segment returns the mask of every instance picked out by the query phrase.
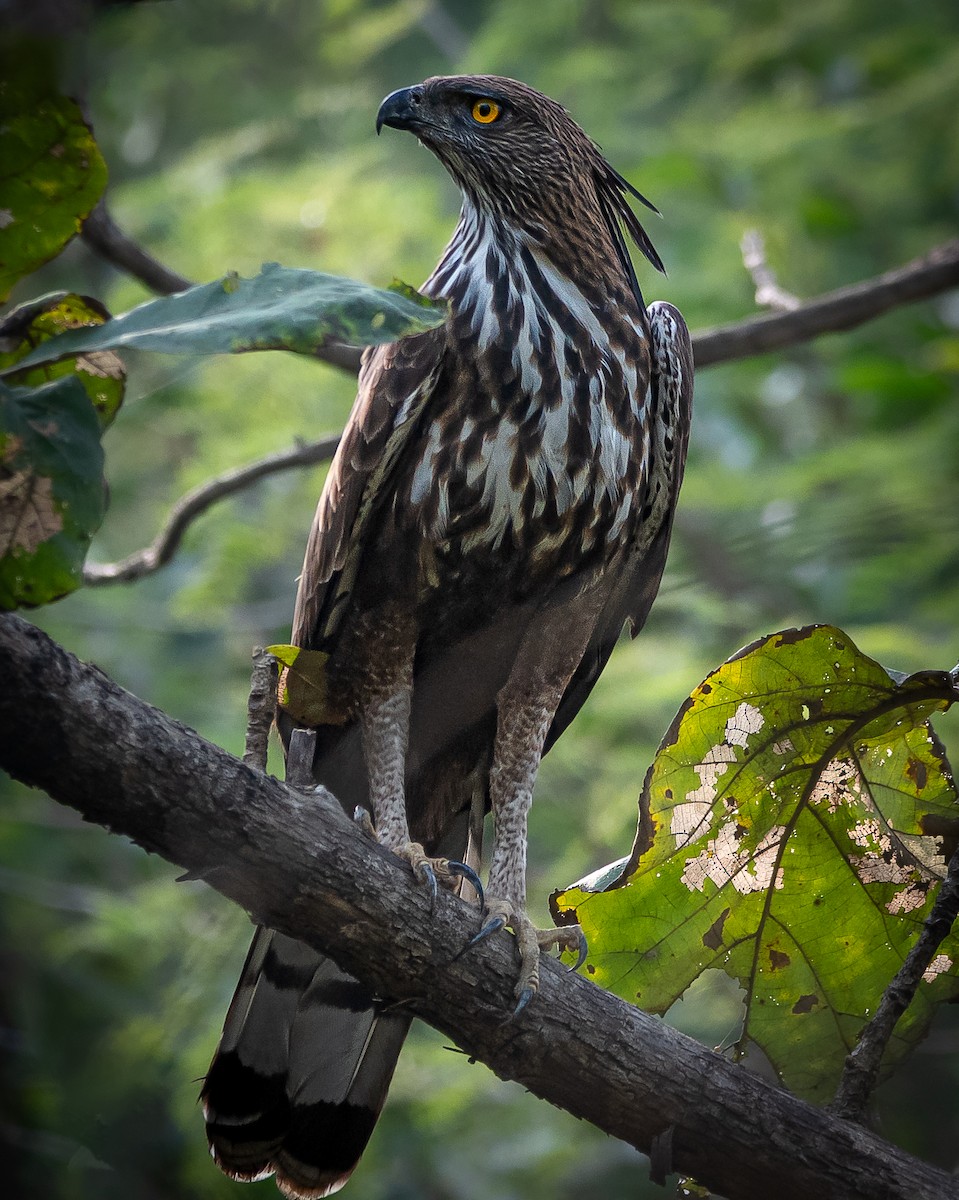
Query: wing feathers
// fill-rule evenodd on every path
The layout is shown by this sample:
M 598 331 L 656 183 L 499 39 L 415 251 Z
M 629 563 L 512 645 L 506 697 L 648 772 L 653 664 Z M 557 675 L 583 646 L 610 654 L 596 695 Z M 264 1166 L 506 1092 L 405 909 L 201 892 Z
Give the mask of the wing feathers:
M 382 346 L 364 356 L 357 396 L 316 510 L 305 554 L 294 613 L 293 642 L 301 647 L 313 648 L 321 638 L 330 636 L 343 611 L 335 599 L 348 589 L 355 575 L 365 525 L 384 492 L 387 479 L 430 397 L 442 367 L 447 334 L 444 327 Z

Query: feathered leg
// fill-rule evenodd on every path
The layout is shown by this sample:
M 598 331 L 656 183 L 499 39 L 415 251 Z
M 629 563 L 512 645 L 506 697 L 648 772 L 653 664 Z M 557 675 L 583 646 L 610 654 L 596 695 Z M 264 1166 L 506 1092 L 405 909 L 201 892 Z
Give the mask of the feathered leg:
M 429 885 L 435 898 L 438 883 L 452 889 L 464 878 L 482 895 L 479 877 L 471 867 L 458 861 L 428 855 L 421 844 L 412 840 L 408 822 L 405 781 L 411 710 L 414 644 L 407 618 L 388 612 L 381 615 L 375 636 L 369 637 L 364 648 L 367 656 L 366 679 L 359 693 L 359 708 L 375 835 L 381 844 L 409 862 L 418 881 Z
M 507 925 L 515 932 L 522 965 L 515 989 L 519 1012 L 538 988 L 540 951 L 554 947 L 578 953 L 577 968 L 585 959 L 585 942 L 579 925 L 537 930 L 526 913 L 527 819 L 545 741 L 562 696 L 580 662 L 593 627 L 598 598 L 587 588 L 566 605 L 558 604 L 543 612 L 540 620 L 525 634 L 509 678 L 497 697 L 497 724 L 490 778 L 490 798 L 494 821 L 494 840 L 485 906 L 486 922 L 474 942 Z

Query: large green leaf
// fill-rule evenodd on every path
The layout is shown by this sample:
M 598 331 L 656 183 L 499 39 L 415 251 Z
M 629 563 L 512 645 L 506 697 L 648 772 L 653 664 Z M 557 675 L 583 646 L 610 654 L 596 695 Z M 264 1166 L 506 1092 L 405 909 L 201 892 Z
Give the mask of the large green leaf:
M 59 95 L 40 93 L 22 75 L 0 75 L 0 301 L 5 300 L 15 282 L 55 256 L 79 230 L 83 218 L 90 212 L 106 186 L 106 167 L 91 132 L 74 101 Z
M 379 289 L 345 278 L 303 269 L 286 268 L 274 263 L 264 265 L 260 274 L 248 280 L 234 275 L 169 296 L 150 301 L 95 328 L 67 332 L 37 348 L 19 366 L 35 366 L 71 354 L 126 347 L 174 353 L 220 354 L 262 350 L 288 350 L 309 355 L 330 342 L 362 345 L 383 343 L 436 327 L 445 320 L 446 304 L 424 303 L 398 291 Z
M 954 675 L 935 671 L 895 679 L 836 628 L 815 626 L 772 635 L 750 646 L 711 674 L 687 700 L 666 736 L 647 777 L 641 804 L 640 835 L 631 857 L 553 897 L 557 919 L 580 920 L 590 945 L 587 970 L 597 982 L 651 1011 L 664 1012 L 707 967 L 722 968 L 745 989 L 745 1019 L 738 1047 L 755 1040 L 792 1090 L 819 1101 L 831 1094 L 847 1054 L 915 939 L 945 868 L 942 842 L 932 834 L 959 830 L 959 806 L 950 768 L 925 718 L 959 697 Z M 959 996 L 959 937 L 953 933 L 896 1030 L 885 1065 L 901 1057 L 926 1029 L 935 1004 Z
M 33 349 L 66 330 L 100 325 L 110 317 L 108 312 L 95 298 L 56 292 L 23 305 L 11 312 L 0 325 L 0 372 L 7 372 L 10 385 L 34 386 L 73 374 L 80 380 L 105 429 L 111 423 L 122 402 L 125 386 L 125 368 L 115 351 L 94 351 L 32 368 L 14 370 Z
M 83 561 L 91 538 L 103 518 L 106 502 L 102 475 L 103 455 L 100 443 L 100 423 L 81 382 L 73 374 L 36 388 L 12 388 L 0 383 L 0 609 L 39 605 L 69 593 L 81 583 Z

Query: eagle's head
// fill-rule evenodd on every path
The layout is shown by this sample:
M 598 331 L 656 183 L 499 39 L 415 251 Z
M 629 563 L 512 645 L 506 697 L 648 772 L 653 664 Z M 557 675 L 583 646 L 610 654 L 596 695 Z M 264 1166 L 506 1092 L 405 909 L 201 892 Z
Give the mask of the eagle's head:
M 534 234 L 549 228 L 554 234 L 569 233 L 595 222 L 606 229 L 623 254 L 620 221 L 652 264 L 662 271 L 662 262 L 624 197 L 627 191 L 656 212 L 655 208 L 608 164 L 599 149 L 560 104 L 519 81 L 495 76 L 452 76 L 429 78 L 422 83 L 393 92 L 382 102 L 377 117 L 377 132 L 385 125 L 410 131 L 442 161 L 470 203 Z

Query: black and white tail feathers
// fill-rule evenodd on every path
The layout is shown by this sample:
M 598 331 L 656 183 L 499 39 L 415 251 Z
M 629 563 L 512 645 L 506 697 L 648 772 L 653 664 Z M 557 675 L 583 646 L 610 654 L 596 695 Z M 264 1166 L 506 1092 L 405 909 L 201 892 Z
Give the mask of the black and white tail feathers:
M 212 1154 L 223 1171 L 240 1181 L 251 1181 L 275 1174 L 278 1187 L 287 1196 L 313 1200 L 333 1194 L 346 1183 L 365 1147 L 381 1110 L 411 1018 L 403 1014 L 383 1011 L 363 986 L 313 949 L 283 935 L 259 927 L 255 935 L 201 1097 Z

